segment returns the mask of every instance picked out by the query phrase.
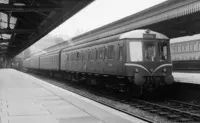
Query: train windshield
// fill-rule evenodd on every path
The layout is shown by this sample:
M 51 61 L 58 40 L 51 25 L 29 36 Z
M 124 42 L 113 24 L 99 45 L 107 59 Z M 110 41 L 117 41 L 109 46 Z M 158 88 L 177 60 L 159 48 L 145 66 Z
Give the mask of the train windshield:
M 160 42 L 159 44 L 158 42 L 159 55 L 159 59 L 160 61 L 164 61 L 168 59 L 168 42 Z
M 152 42 L 152 43 L 147 42 L 149 43 L 144 43 L 144 57 L 145 61 L 155 61 L 156 59 L 156 43 Z
M 143 57 L 142 53 L 143 55 L 142 46 L 142 42 L 130 42 L 130 46 L 129 44 L 130 48 L 129 46 L 130 50 L 130 60 L 134 62 L 143 61 Z

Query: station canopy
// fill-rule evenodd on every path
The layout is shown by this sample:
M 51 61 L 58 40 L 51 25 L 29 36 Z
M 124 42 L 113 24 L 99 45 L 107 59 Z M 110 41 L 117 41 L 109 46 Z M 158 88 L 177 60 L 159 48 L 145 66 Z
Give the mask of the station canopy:
M 200 0 L 169 0 L 164 2 L 137 13 L 129 16 L 117 21 L 86 33 L 74 38 L 73 41 L 80 41 L 84 42 L 87 41 L 91 41 L 102 38 L 118 34 L 137 29 L 149 29 L 164 34 L 170 38 L 174 38 L 191 35 L 198 34 L 200 33 Z
M 93 1 L 94 0 L 0 0 L 0 57 L 5 56 L 8 58 L 12 58 L 13 57 L 34 43 L 65 21 L 82 9 Z

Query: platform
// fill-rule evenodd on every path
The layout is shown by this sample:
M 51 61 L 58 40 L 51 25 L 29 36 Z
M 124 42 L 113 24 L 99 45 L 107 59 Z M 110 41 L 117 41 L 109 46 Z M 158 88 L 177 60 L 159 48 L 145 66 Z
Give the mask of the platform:
M 0 123 L 141 123 L 145 122 L 138 119 L 105 106 L 88 99 L 50 84 L 36 78 L 27 74 L 11 69 L 0 69 Z
M 200 78 L 200 73 L 185 73 L 177 72 L 173 72 L 173 77 L 174 75 L 175 82 L 183 83 L 196 84 L 200 84 L 200 80 L 199 82 Z

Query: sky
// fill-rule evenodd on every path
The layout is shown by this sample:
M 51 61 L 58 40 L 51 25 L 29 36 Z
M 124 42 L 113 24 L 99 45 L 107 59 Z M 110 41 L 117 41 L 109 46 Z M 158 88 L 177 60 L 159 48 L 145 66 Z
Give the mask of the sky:
M 71 37 L 73 37 L 91 30 L 102 26 L 115 21 L 143 10 L 160 3 L 165 1 L 167 0 L 95 0 L 95 1 L 83 9 L 75 15 L 55 29 L 51 32 L 49 34 L 63 37 L 66 41 L 66 38 Z

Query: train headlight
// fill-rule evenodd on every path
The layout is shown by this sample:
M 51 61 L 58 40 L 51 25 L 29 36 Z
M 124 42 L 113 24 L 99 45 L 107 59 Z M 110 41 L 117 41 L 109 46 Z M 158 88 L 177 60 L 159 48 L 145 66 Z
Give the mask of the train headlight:
M 140 70 L 136 68 L 135 71 L 135 73 L 138 73 L 139 71 Z
M 165 68 L 163 68 L 163 72 L 166 73 L 167 71 L 167 69 Z

